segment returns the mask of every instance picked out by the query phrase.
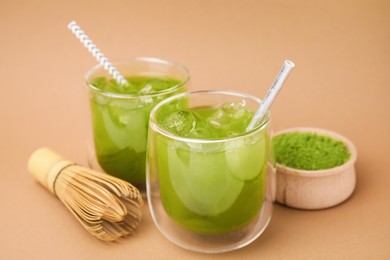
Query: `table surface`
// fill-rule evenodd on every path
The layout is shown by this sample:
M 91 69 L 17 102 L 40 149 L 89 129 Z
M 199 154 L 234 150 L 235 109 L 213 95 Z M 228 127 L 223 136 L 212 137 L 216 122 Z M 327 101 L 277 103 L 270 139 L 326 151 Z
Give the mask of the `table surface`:
M 0 68 L 2 81 L 0 100 L 0 115 L 3 120 L 0 129 L 0 183 L 1 222 L 5 231 L 0 237 L 0 259 L 190 259 L 199 258 L 238 259 L 390 259 L 390 176 L 389 172 L 390 94 L 389 66 L 390 54 L 390 0 L 302 1 L 240 1 L 226 0 L 198 1 L 194 0 L 98 1 L 24 1 L 2 0 L 0 4 L 1 57 Z M 292 127 L 311 126 L 335 131 L 349 138 L 358 147 L 357 186 L 351 198 L 339 206 L 324 210 L 306 211 L 275 205 L 271 223 L 261 237 L 245 248 L 226 254 L 208 255 L 191 252 L 177 247 L 165 239 L 154 225 L 147 207 L 143 207 L 144 217 L 136 235 L 117 243 L 104 243 L 89 235 L 59 201 L 37 183 L 29 174 L 26 168 L 27 159 L 35 149 L 45 145 L 51 147 L 70 159 L 82 164 L 86 163 L 86 141 L 90 133 L 89 109 L 82 76 L 97 63 L 67 29 L 67 24 L 75 19 L 111 60 L 128 59 L 137 56 L 153 56 L 176 61 L 186 65 L 192 74 L 192 90 L 209 89 L 234 89 L 262 97 L 272 83 L 284 60 L 288 58 L 297 64 L 272 108 L 272 128 L 277 131 Z

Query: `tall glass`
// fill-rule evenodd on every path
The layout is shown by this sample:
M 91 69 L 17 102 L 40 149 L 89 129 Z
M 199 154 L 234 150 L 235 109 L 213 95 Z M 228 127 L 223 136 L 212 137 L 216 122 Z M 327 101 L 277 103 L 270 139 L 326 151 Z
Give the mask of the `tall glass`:
M 179 94 L 162 101 L 151 112 L 147 153 L 147 197 L 153 219 L 158 228 L 165 237 L 178 246 L 195 251 L 212 253 L 229 251 L 240 248 L 254 241 L 265 229 L 271 218 L 273 201 L 275 172 L 274 162 L 271 150 L 270 115 L 259 125 L 252 130 L 232 137 L 203 139 L 183 137 L 169 132 L 161 126 L 161 122 L 167 115 L 180 111 L 190 111 L 197 108 L 214 108 L 224 104 L 243 104 L 250 112 L 255 112 L 261 104 L 260 100 L 247 94 L 233 91 L 199 91 Z M 229 125 L 229 120 L 224 122 Z
M 96 66 L 85 74 L 85 81 L 89 94 L 94 146 L 90 151 L 89 162 L 91 167 L 97 168 L 131 183 L 143 191 L 145 190 L 145 158 L 149 116 L 152 109 L 157 103 L 168 97 L 185 91 L 189 83 L 189 73 L 186 67 L 177 63 L 156 58 L 140 57 L 130 60 L 112 63 L 129 82 L 130 86 L 119 86 L 101 65 Z

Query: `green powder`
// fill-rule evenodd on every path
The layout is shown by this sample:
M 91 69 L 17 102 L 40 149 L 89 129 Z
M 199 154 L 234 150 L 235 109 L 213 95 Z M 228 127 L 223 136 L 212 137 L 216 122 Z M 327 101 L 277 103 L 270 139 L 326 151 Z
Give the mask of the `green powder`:
M 291 132 L 279 135 L 273 138 L 273 146 L 277 163 L 296 169 L 309 170 L 319 170 L 332 168 L 343 164 L 350 158 L 350 154 L 343 142 L 331 138 L 327 136 L 314 133 Z

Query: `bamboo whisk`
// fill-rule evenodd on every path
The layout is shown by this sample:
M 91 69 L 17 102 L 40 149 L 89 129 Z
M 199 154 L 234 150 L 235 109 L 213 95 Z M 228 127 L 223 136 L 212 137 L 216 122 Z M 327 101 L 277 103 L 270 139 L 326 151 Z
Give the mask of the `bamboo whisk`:
M 141 208 L 143 201 L 139 190 L 129 183 L 104 173 L 79 166 L 74 163 L 64 158 L 48 148 L 41 148 L 34 152 L 31 156 L 28 163 L 28 169 L 39 182 L 61 200 L 88 232 L 102 240 L 109 241 L 113 241 L 132 234 L 139 224 L 141 220 Z

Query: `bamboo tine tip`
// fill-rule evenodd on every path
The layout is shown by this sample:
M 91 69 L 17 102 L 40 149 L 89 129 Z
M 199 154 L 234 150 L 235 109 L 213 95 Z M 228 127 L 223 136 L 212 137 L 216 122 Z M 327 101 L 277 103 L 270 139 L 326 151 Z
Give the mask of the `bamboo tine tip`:
M 44 186 L 59 198 L 79 221 L 86 230 L 99 239 L 106 241 L 114 241 L 132 234 L 139 225 L 141 221 L 142 213 L 140 208 L 143 204 L 143 200 L 139 190 L 129 183 L 124 181 L 102 173 L 96 174 L 96 171 L 88 168 L 79 166 L 61 156 L 49 148 L 44 147 L 37 150 L 30 156 L 27 167 L 31 174 Z M 110 185 L 106 185 L 109 181 Z

